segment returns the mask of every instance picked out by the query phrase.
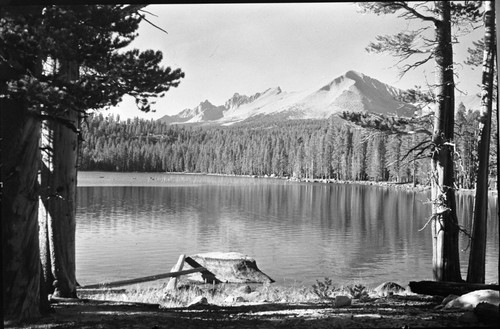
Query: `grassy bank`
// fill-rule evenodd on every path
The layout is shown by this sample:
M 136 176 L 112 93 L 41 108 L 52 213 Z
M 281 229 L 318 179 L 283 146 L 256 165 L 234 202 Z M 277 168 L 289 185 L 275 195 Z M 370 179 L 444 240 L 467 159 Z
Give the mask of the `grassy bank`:
M 176 290 L 166 290 L 167 282 L 147 284 L 139 284 L 122 289 L 96 289 L 88 290 L 82 289 L 78 291 L 78 298 L 88 299 L 155 304 L 165 308 L 185 307 L 200 297 L 204 297 L 209 305 L 228 306 L 239 304 L 284 303 L 312 303 L 332 300 L 339 295 L 347 296 L 352 299 L 362 299 L 380 295 L 380 291 L 376 289 L 369 289 L 361 284 L 344 285 L 340 286 L 334 285 L 330 279 L 325 278 L 324 280 L 317 280 L 316 284 L 309 286 L 300 285 L 288 286 L 273 284 L 201 284 L 181 283 Z M 406 295 L 413 294 L 407 290 L 399 293 Z

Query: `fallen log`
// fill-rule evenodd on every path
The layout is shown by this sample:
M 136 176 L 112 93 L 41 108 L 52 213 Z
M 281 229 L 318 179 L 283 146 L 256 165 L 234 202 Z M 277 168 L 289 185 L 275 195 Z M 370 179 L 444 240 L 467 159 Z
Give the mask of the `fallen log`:
M 183 254 L 182 253 L 179 257 L 178 262 L 174 266 L 171 271 L 172 272 L 177 272 L 182 270 L 185 259 L 185 255 Z M 178 280 L 177 277 L 172 277 L 168 283 L 166 289 L 167 290 L 176 290 L 177 288 L 177 284 Z
M 108 287 L 114 287 L 127 285 L 145 282 L 152 281 L 184 275 L 199 272 L 203 272 L 207 269 L 203 267 L 196 267 L 198 268 L 189 269 L 175 272 L 171 272 L 167 273 L 144 277 L 132 279 L 116 281 L 112 282 L 87 285 L 79 287 L 79 289 L 101 288 Z
M 83 292 L 86 294 L 93 294 L 112 293 L 125 293 L 126 291 L 126 289 L 124 288 L 120 288 L 116 289 L 103 287 L 97 288 L 87 288 L 77 287 L 77 289 L 79 292 Z
M 483 284 L 460 282 L 449 282 L 427 281 L 410 281 L 409 286 L 411 291 L 414 293 L 437 296 L 441 296 L 445 297 L 451 294 L 459 296 L 476 290 L 482 290 L 486 289 L 499 290 L 499 284 Z
M 205 269 L 205 271 L 200 271 L 202 281 L 206 283 L 214 284 L 218 284 L 222 282 L 220 280 L 216 278 L 215 274 Z M 188 265 L 194 268 L 205 268 L 200 264 L 196 261 L 190 257 L 186 257 L 184 260 Z
M 158 309 L 160 306 L 159 304 L 155 304 L 138 302 L 122 301 L 104 300 L 100 300 L 84 298 L 71 298 L 53 297 L 51 296 L 49 300 L 52 303 L 62 303 L 85 304 L 109 305 L 115 305 L 138 306 L 142 306 L 154 309 Z

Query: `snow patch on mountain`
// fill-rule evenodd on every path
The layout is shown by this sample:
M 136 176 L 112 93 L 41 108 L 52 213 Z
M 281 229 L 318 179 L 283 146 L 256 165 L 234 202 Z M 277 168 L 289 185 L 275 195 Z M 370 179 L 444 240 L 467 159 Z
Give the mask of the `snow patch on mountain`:
M 163 116 L 160 120 L 167 123 L 193 123 L 214 121 L 223 118 L 223 112 L 227 109 L 223 106 L 216 106 L 212 104 L 207 100 L 203 101 L 196 107 L 192 109 L 186 109 L 182 111 L 176 115 L 172 116 Z
M 279 87 L 271 88 L 250 96 L 242 95 L 236 93 L 221 106 L 215 106 L 207 100 L 193 109 L 187 109 L 174 116 L 165 116 L 159 120 L 171 123 L 180 123 L 211 122 L 226 125 L 258 117 L 272 116 L 284 119 L 318 119 L 327 118 L 333 114 L 344 111 L 371 112 L 390 115 L 411 116 L 417 108 L 413 105 L 400 102 L 396 99 L 402 92 L 401 90 L 358 72 L 351 70 L 320 87 L 298 92 L 285 92 Z

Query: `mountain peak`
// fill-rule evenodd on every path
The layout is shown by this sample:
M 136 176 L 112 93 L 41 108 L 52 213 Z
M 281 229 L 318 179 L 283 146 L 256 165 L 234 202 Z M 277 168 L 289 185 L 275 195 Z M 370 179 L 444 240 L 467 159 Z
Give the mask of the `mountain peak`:
M 209 101 L 208 100 L 208 99 L 200 103 L 200 106 L 206 107 L 207 106 L 215 106 Z
M 263 92 L 262 95 L 265 94 L 278 94 L 282 93 L 282 89 L 278 86 L 279 87 L 271 88 L 270 88 Z
M 241 95 L 238 93 L 234 93 L 232 97 L 228 100 L 226 101 L 224 105 L 227 108 L 225 109 L 230 109 L 236 107 L 237 107 L 249 101 L 249 97 L 245 95 Z
M 397 97 L 402 91 L 354 70 L 349 70 L 343 74 L 321 88 L 314 91 L 284 93 L 279 86 L 267 89 L 249 96 L 235 93 L 222 106 L 214 106 L 207 99 L 192 110 L 186 110 L 173 117 L 167 117 L 165 121 L 172 122 L 210 122 L 226 125 L 250 119 L 264 119 L 271 117 L 285 119 L 322 119 L 330 117 L 332 114 L 344 111 L 369 112 L 392 115 L 411 116 L 415 110 L 414 105 L 398 102 Z
M 359 72 L 353 70 L 349 70 L 343 75 L 346 77 L 355 80 L 362 79 L 366 76 L 365 75 Z

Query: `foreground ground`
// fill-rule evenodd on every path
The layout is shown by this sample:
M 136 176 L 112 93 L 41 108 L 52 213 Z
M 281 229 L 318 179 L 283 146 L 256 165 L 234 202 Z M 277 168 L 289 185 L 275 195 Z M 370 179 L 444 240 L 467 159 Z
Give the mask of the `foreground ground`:
M 231 306 L 202 305 L 178 308 L 159 308 L 158 305 L 126 302 L 107 302 L 88 299 L 79 301 L 56 302 L 52 305 L 54 312 L 33 323 L 9 327 L 14 328 L 159 328 L 326 328 L 403 328 L 436 327 L 448 328 L 453 327 L 498 327 L 498 323 L 479 323 L 470 311 L 435 309 L 441 302 L 442 298 L 419 295 L 393 295 L 380 298 L 369 298 L 353 301 L 352 305 L 338 308 L 327 302 L 301 303 L 274 303 L 242 304 Z

